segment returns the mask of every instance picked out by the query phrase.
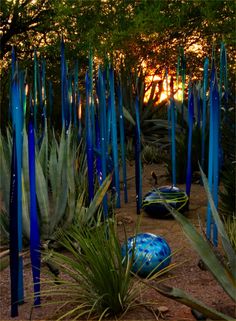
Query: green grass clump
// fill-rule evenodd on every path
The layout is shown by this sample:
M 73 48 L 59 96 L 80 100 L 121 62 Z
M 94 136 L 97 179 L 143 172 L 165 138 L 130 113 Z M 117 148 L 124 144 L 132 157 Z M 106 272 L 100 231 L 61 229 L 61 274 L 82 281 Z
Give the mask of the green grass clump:
M 45 295 L 54 295 L 63 297 L 63 313 L 61 310 L 59 319 L 71 318 L 76 319 L 83 317 L 101 319 L 110 315 L 115 316 L 126 313 L 127 310 L 136 304 L 136 300 L 138 296 L 138 284 L 133 279 L 131 273 L 131 260 L 127 257 L 123 258 L 121 252 L 121 248 L 115 228 L 113 223 L 107 223 L 94 229 L 84 228 L 73 226 L 69 232 L 64 233 L 61 239 L 61 244 L 66 250 L 66 254 L 57 252 L 53 252 L 51 259 L 63 272 L 62 280 L 58 280 L 60 285 L 54 285 Z M 65 281 L 65 274 L 69 277 L 69 281 Z

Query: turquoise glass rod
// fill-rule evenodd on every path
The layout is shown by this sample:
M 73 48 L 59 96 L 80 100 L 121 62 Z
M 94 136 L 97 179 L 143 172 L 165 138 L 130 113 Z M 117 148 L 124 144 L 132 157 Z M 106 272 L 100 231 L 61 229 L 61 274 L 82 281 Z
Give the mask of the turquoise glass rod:
M 117 122 L 116 115 L 115 102 L 114 81 L 114 71 L 112 67 L 110 67 L 109 72 L 110 93 L 110 97 L 111 115 L 111 132 L 112 152 L 114 168 L 114 176 L 115 180 L 116 198 L 117 196 L 116 203 L 116 207 L 120 209 L 120 190 L 119 169 L 118 151 L 117 136 Z
M 15 128 L 16 144 L 17 173 L 18 178 L 17 183 L 17 202 L 18 224 L 18 242 L 19 252 L 23 251 L 22 250 L 22 182 L 21 178 L 22 170 L 22 156 L 23 134 L 23 107 L 20 100 L 20 82 L 18 68 L 16 63 L 14 76 L 11 88 L 12 88 L 12 117 L 13 127 Z M 22 303 L 24 299 L 23 274 L 23 260 L 21 256 L 19 258 L 19 267 L 18 274 L 19 272 L 18 281 L 18 302 Z
M 201 141 L 201 167 L 203 170 L 204 172 L 205 166 L 205 144 L 206 130 L 207 112 L 207 96 L 208 80 L 208 76 L 209 60 L 207 57 L 204 62 L 203 82 L 203 100 L 202 119 L 202 125 L 201 136 L 202 134 Z

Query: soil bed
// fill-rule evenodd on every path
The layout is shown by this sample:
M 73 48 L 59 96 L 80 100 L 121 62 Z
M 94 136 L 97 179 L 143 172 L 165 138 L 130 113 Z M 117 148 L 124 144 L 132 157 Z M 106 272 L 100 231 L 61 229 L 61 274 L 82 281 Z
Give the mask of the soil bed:
M 165 275 L 165 284 L 183 289 L 193 296 L 221 312 L 231 315 L 232 319 L 236 319 L 236 313 L 235 304 L 224 292 L 209 272 L 198 267 L 199 259 L 198 255 L 193 251 L 189 243 L 177 222 L 172 219 L 159 219 L 151 217 L 144 213 L 142 213 L 140 232 L 150 232 L 161 236 L 165 238 L 173 251 L 180 250 L 172 259 L 172 262 L 182 263 L 171 272 Z M 167 298 L 150 289 L 143 294 L 142 300 L 147 302 L 154 301 L 153 309 L 159 318 L 172 321 L 181 320 L 196 320 L 192 314 L 191 309 L 181 304 Z M 129 200 L 128 204 L 122 204 L 121 209 L 116 209 L 116 214 L 121 241 L 124 237 L 122 232 L 124 224 L 129 237 L 134 233 L 137 221 L 135 195 L 134 166 L 128 163 L 128 194 Z M 206 195 L 203 187 L 199 184 L 193 184 L 192 186 L 189 210 L 186 215 L 195 226 L 199 229 L 201 224 L 205 226 L 206 200 Z M 1 303 L 0 320 L 11 320 L 10 315 L 10 282 L 9 267 L 0 273 L 0 280 L 1 288 L 0 299 Z M 153 181 L 150 173 L 154 170 L 158 177 L 158 186 L 169 184 L 164 165 L 146 165 L 143 169 L 143 195 L 149 191 L 153 185 Z M 141 307 L 127 313 L 123 319 L 130 320 L 155 320 L 154 314 L 145 307 Z M 32 293 L 32 282 L 30 260 L 28 254 L 24 260 L 24 272 L 25 294 L 27 298 Z M 44 320 L 49 318 L 55 310 L 55 306 L 43 306 L 33 310 L 32 320 Z M 29 320 L 30 316 L 32 301 L 28 298 L 25 303 L 19 307 L 19 316 L 13 320 Z M 158 308 L 163 311 L 162 315 L 158 313 Z M 47 302 L 54 298 L 48 297 Z M 44 267 L 41 274 L 44 274 Z

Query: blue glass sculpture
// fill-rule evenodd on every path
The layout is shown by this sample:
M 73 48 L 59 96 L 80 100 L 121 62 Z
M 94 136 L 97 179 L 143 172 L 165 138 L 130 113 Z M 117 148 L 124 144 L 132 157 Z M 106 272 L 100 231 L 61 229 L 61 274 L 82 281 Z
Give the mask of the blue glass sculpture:
M 143 277 L 153 274 L 163 269 L 169 265 L 171 261 L 171 250 L 168 244 L 165 239 L 159 236 L 149 233 L 140 233 L 133 237 L 128 238 L 127 242 L 122 245 L 122 256 L 125 257 L 128 251 L 129 258 L 133 260 L 132 271 Z
M 188 197 L 185 191 L 183 191 L 178 188 L 174 186 L 165 186 L 157 189 L 153 189 L 144 196 L 142 206 L 145 212 L 150 215 L 154 216 L 158 218 L 166 217 L 169 213 L 168 209 L 165 206 L 165 202 L 174 208 L 182 213 L 187 210 L 188 206 Z

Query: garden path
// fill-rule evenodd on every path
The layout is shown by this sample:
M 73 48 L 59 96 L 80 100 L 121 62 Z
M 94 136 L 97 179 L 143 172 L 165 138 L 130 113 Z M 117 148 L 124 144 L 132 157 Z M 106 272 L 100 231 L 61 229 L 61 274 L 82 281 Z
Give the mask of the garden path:
M 236 311 L 233 303 L 219 286 L 209 272 L 198 267 L 199 257 L 192 249 L 177 222 L 171 219 L 157 219 L 149 216 L 143 212 L 140 228 L 140 232 L 148 232 L 160 235 L 166 239 L 173 251 L 180 250 L 173 258 L 172 262 L 183 263 L 165 276 L 165 283 L 168 285 L 178 287 L 189 292 L 193 296 L 224 313 L 231 313 L 232 319 L 236 319 Z M 143 301 L 151 301 L 155 303 L 154 309 L 158 316 L 158 308 L 162 309 L 163 313 L 159 318 L 171 321 L 191 321 L 196 320 L 191 313 L 191 309 L 162 296 L 150 288 L 142 297 Z M 124 225 L 129 236 L 134 233 L 137 219 L 136 210 L 135 194 L 134 165 L 129 162 L 127 170 L 128 176 L 128 189 L 129 203 L 116 210 L 116 214 L 121 240 L 124 239 L 123 230 Z M 191 197 L 189 211 L 186 215 L 191 220 L 193 224 L 199 228 L 200 220 L 204 226 L 206 207 L 206 196 L 203 187 L 198 184 L 193 184 Z M 9 270 L 8 268 L 0 273 L 0 299 L 1 305 L 0 316 L 0 320 L 11 320 L 10 315 L 10 297 Z M 164 165 L 157 165 L 153 164 L 144 166 L 143 171 L 143 195 L 149 191 L 153 185 L 153 180 L 151 176 L 151 171 L 155 171 L 158 177 L 158 186 L 169 184 Z M 123 320 L 155 320 L 154 314 L 144 307 L 140 307 L 130 311 L 124 316 Z M 30 258 L 26 256 L 24 262 L 24 279 L 26 290 L 26 297 L 32 290 L 32 283 L 30 263 Z M 44 320 L 49 317 L 55 307 L 50 306 L 34 309 L 32 320 Z M 19 316 L 13 320 L 29 320 L 32 301 L 27 299 L 27 302 L 19 307 Z

